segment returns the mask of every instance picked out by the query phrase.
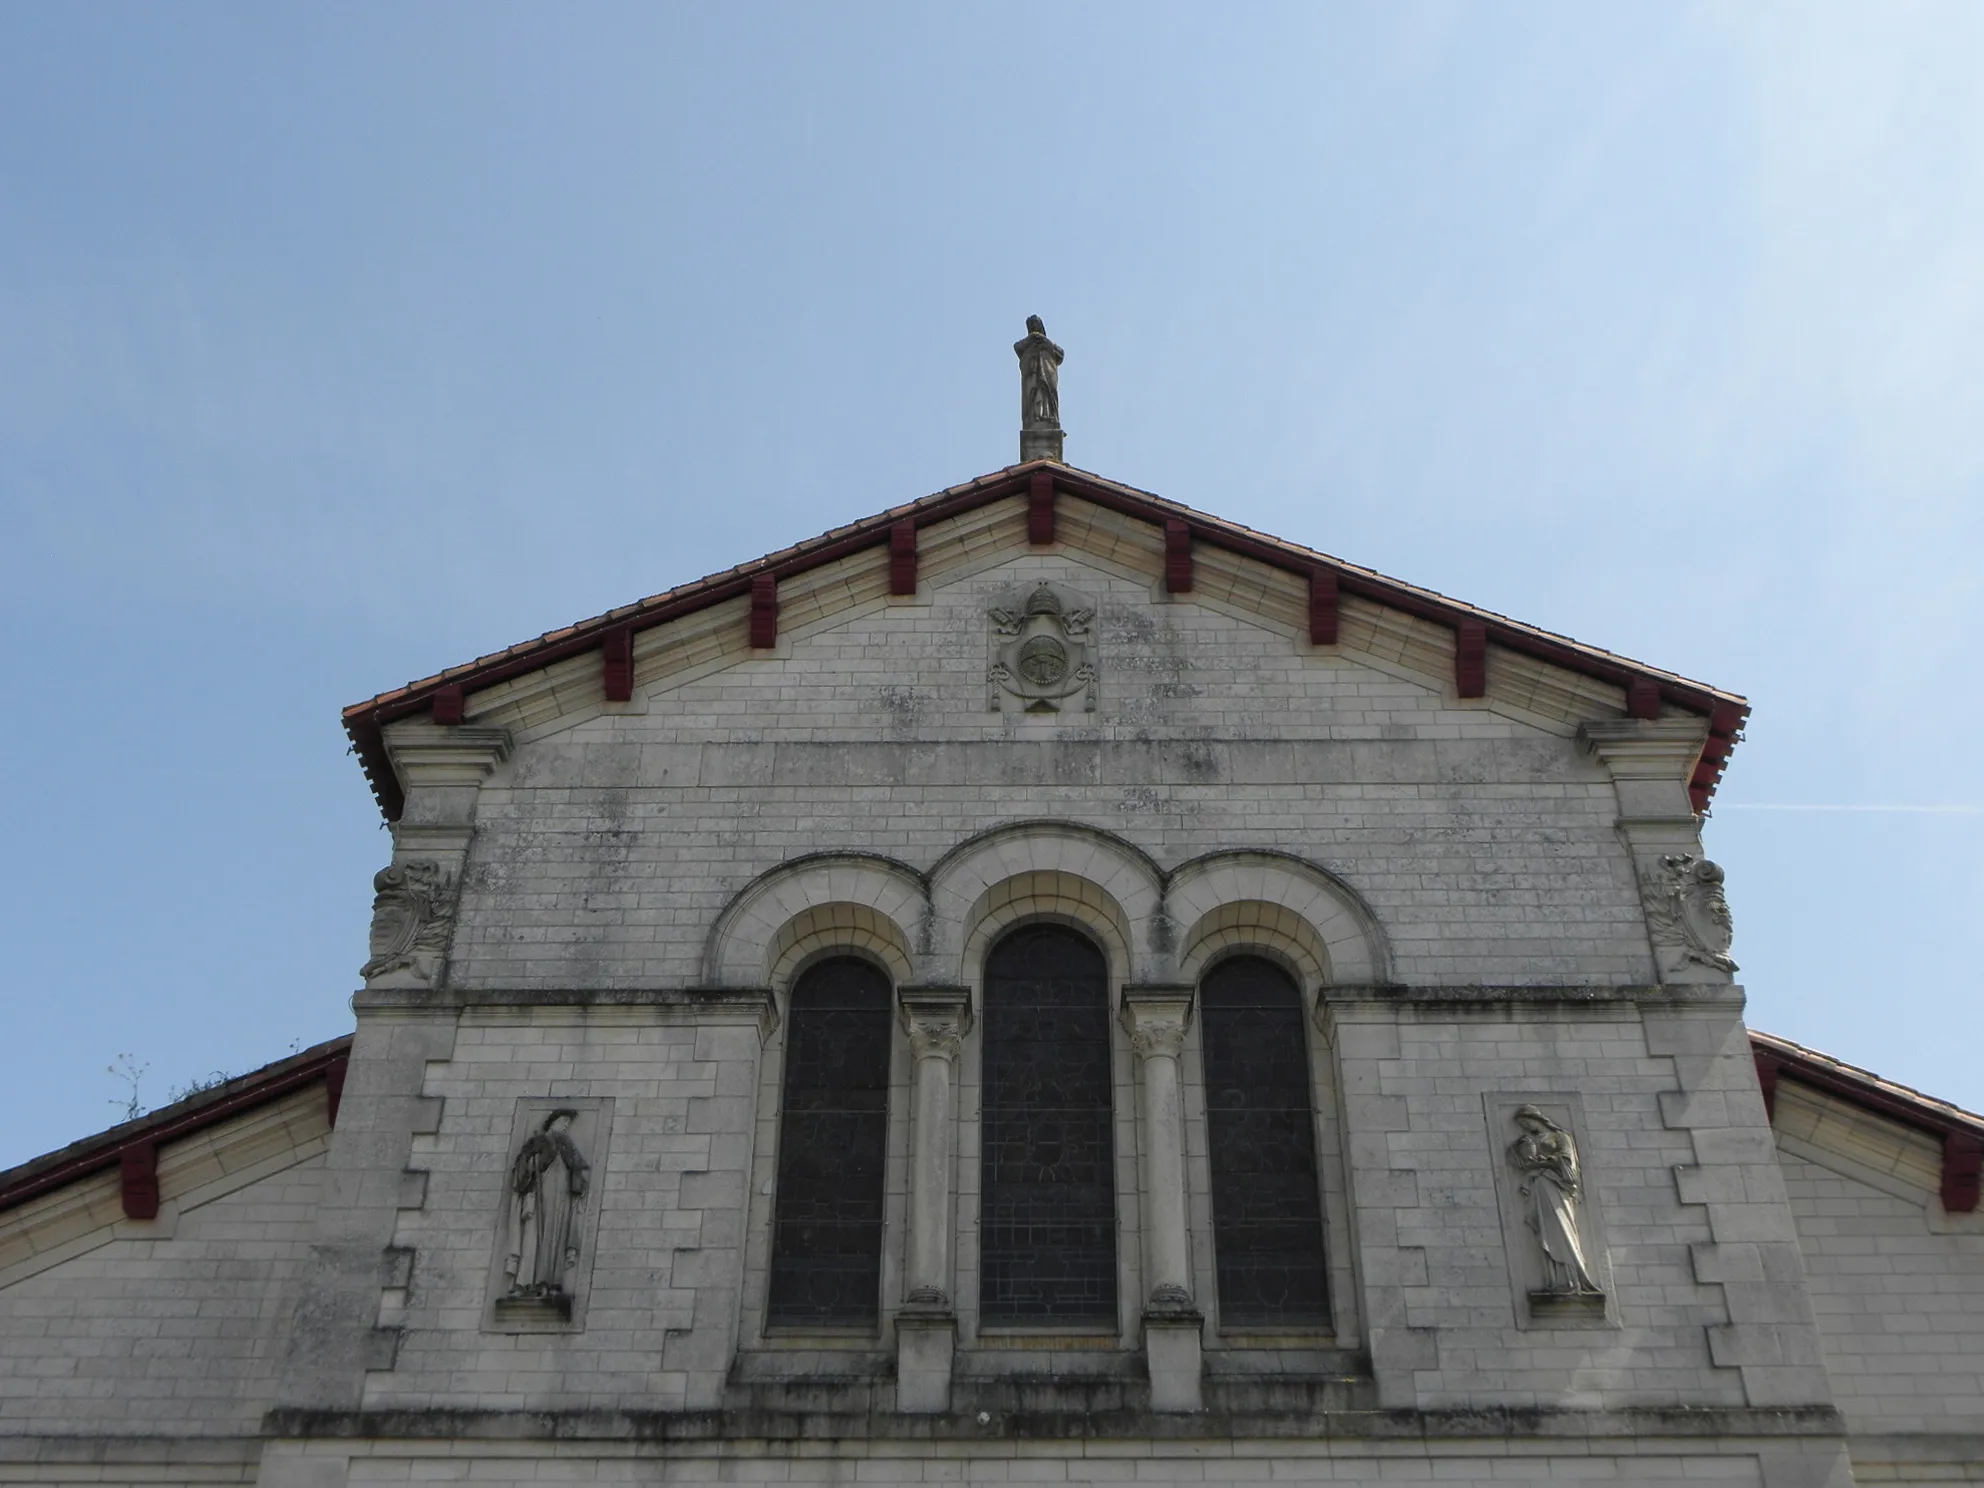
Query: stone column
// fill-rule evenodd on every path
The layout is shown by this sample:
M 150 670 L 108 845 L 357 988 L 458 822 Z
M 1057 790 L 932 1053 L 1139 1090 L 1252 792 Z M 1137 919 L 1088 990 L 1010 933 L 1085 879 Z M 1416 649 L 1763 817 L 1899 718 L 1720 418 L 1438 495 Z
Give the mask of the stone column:
M 1702 857 L 1699 822 L 1689 797 L 1687 785 L 1708 736 L 1705 720 L 1685 719 L 1590 721 L 1579 730 L 1579 745 L 1603 764 L 1614 781 L 1620 808 L 1617 829 L 1628 849 L 1641 890 L 1658 981 L 1665 983 L 1729 983 L 1736 968 L 1728 954 L 1731 928 L 1720 869 Z
M 898 1410 L 934 1414 L 949 1410 L 956 1313 L 951 1295 L 950 1218 L 954 1201 L 953 1166 L 953 1075 L 970 1014 L 969 991 L 962 987 L 920 986 L 899 989 L 900 1011 L 913 1059 L 912 1142 L 908 1199 L 909 1226 L 905 1305 L 898 1315 Z
M 360 971 L 369 989 L 439 988 L 452 945 L 454 917 L 482 783 L 510 754 L 511 739 L 506 729 L 436 725 L 423 721 L 405 721 L 386 728 L 386 749 L 404 790 L 404 810 L 393 826 L 393 863 L 376 875 L 369 957 Z
M 1144 1313 L 1146 1347 L 1154 1411 L 1195 1411 L 1201 1409 L 1201 1316 L 1194 1304 L 1191 1277 L 1179 1060 L 1193 1005 L 1193 990 L 1187 986 L 1144 986 L 1125 990 L 1122 1015 L 1140 1064 L 1142 1080 L 1141 1144 L 1145 1157 L 1145 1218 L 1150 1286 Z

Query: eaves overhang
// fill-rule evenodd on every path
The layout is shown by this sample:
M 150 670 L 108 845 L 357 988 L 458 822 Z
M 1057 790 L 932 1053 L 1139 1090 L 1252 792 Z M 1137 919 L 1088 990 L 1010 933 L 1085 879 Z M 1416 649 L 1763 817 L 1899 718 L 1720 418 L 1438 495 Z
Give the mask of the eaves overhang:
M 146 1219 L 157 1212 L 157 1156 L 160 1145 L 190 1136 L 315 1084 L 324 1085 L 327 1117 L 334 1126 L 354 1036 L 344 1035 L 223 1083 L 0 1173 L 0 1213 L 113 1167 L 122 1170 L 126 1215 Z
M 607 645 L 608 637 L 645 630 L 752 592 L 754 579 L 788 577 L 873 548 L 887 561 L 892 533 L 905 521 L 921 527 L 996 501 L 1028 496 L 1044 476 L 1055 495 L 1085 500 L 1183 534 L 1192 543 L 1208 544 L 1294 574 L 1331 579 L 1338 590 L 1456 630 L 1468 623 L 1491 644 L 1621 688 L 1705 718 L 1708 739 L 1689 786 L 1696 811 L 1705 811 L 1750 711 L 1746 698 L 1529 625 L 1059 462 L 1033 461 L 998 470 L 735 567 L 551 632 L 352 705 L 343 711 L 344 725 L 385 819 L 397 821 L 405 798 L 385 749 L 384 727 L 392 722 L 433 711 L 439 698 L 458 710 L 463 696 Z
M 1938 1141 L 1942 1148 L 1941 1198 L 1946 1211 L 1971 1213 L 1978 1208 L 1984 1172 L 1984 1117 L 1789 1040 L 1752 1030 L 1750 1034 L 1753 1058 L 1767 1113 L 1774 1116 L 1779 1082 L 1786 1080 L 1815 1089 L 1858 1109 L 1908 1127 Z

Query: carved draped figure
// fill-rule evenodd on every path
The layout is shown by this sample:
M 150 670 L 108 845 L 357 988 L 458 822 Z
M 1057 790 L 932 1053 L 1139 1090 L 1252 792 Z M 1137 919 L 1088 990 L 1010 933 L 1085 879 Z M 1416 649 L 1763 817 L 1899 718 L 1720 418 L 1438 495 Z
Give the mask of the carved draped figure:
M 1526 1175 L 1522 1193 L 1531 1200 L 1530 1223 L 1535 1232 L 1546 1263 L 1546 1291 L 1561 1294 L 1596 1294 L 1599 1290 L 1585 1252 L 1577 1206 L 1581 1185 L 1576 1143 L 1568 1133 L 1533 1108 L 1525 1108 L 1515 1117 L 1524 1134 L 1510 1146 L 1511 1160 Z
M 571 1113 L 559 1112 L 546 1119 L 544 1128 L 527 1139 L 519 1150 L 511 1170 L 510 1233 L 506 1266 L 512 1296 L 553 1296 L 566 1294 L 566 1279 L 577 1259 L 577 1206 L 588 1190 L 589 1167 L 566 1131 Z
M 1058 368 L 1065 355 L 1062 348 L 1047 338 L 1040 317 L 1030 316 L 1027 322 L 1028 335 L 1013 347 L 1021 365 L 1023 427 L 1034 429 L 1059 429 Z

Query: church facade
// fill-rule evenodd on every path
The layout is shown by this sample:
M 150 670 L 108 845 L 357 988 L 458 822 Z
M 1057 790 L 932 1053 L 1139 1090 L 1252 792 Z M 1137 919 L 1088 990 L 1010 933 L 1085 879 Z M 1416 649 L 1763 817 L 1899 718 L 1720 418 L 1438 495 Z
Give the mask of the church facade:
M 722 1483 L 1755 1484 L 1984 1481 L 1984 1119 L 1745 1026 L 1726 896 L 1699 825 L 1748 712 L 1741 697 L 1497 616 L 1068 466 L 1061 457 L 1056 347 L 1036 325 L 1022 343 L 1023 463 L 349 708 L 344 719 L 392 832 L 352 1034 L 0 1176 L 0 1482 L 359 1484 Z

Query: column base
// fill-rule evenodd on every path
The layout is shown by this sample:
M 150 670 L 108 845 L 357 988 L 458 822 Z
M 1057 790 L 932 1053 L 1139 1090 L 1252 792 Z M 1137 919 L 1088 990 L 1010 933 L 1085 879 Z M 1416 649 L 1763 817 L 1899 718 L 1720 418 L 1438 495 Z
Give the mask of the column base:
M 906 1309 L 897 1315 L 896 1328 L 898 1340 L 897 1411 L 903 1413 L 944 1413 L 949 1412 L 956 1330 L 955 1317 L 950 1310 L 927 1309 Z
M 1145 1345 L 1151 1389 L 1151 1409 L 1156 1412 L 1196 1412 L 1203 1409 L 1202 1380 L 1202 1317 L 1195 1310 L 1169 1308 L 1145 1313 Z

